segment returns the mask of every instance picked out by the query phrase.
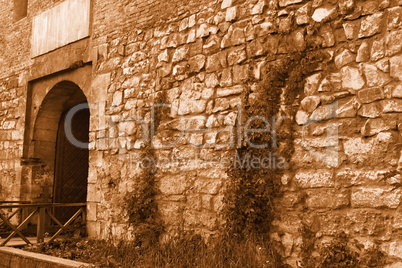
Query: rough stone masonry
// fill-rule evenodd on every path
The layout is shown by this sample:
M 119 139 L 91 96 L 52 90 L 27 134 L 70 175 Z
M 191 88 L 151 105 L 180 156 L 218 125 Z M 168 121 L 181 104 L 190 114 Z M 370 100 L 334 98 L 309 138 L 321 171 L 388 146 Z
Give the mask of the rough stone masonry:
M 294 153 L 282 179 L 283 196 L 275 201 L 276 218 L 273 222 L 272 238 L 284 244 L 284 256 L 292 266 L 300 258 L 302 241 L 300 227 L 310 225 L 319 241 L 327 241 L 337 233 L 343 231 L 369 248 L 376 243 L 387 256 L 391 267 L 402 267 L 401 145 L 402 103 L 402 0 L 313 0 L 216 0 L 200 1 L 190 0 L 140 1 L 94 0 L 87 6 L 91 15 L 86 18 L 89 28 L 80 36 L 72 34 L 68 27 L 60 28 L 72 35 L 64 43 L 49 41 L 54 36 L 52 30 L 43 34 L 42 17 L 67 7 L 73 9 L 74 1 L 28 0 L 26 17 L 12 16 L 19 1 L 1 2 L 0 12 L 0 199 L 52 202 L 55 173 L 55 150 L 58 121 L 75 89 L 70 86 L 55 86 L 63 81 L 70 81 L 78 86 L 90 105 L 89 162 L 87 192 L 87 223 L 89 234 L 101 238 L 125 239 L 129 233 L 126 215 L 121 205 L 125 195 L 133 188 L 134 178 L 145 161 L 139 158 L 145 140 L 152 130 L 158 168 L 156 175 L 159 191 L 158 204 L 169 233 L 184 227 L 208 235 L 217 231 L 225 184 L 228 178 L 221 160 L 230 158 L 238 127 L 239 106 L 247 90 L 245 81 L 249 77 L 261 80 L 261 66 L 293 52 L 306 50 L 306 37 L 314 30 L 316 43 L 331 56 L 330 64 L 318 70 L 304 80 L 304 92 L 294 101 L 297 112 L 293 121 Z M 167 92 L 165 102 L 171 107 L 157 129 L 151 129 L 152 105 L 162 92 Z M 66 22 L 61 19 L 55 24 L 61 27 Z M 213 165 L 205 164 L 213 158 Z M 77 103 L 81 97 L 74 95 Z

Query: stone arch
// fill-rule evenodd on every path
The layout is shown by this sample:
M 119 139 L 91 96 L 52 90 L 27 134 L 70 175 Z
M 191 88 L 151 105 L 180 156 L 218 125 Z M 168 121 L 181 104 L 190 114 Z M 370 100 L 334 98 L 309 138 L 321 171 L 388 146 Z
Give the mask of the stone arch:
M 54 166 L 55 154 L 57 137 L 57 133 L 61 116 L 66 111 L 78 103 L 87 102 L 86 98 L 79 86 L 72 82 L 68 81 L 63 81 L 56 84 L 47 94 L 40 107 L 34 124 L 32 141 L 35 143 L 32 151 L 33 157 L 41 160 L 44 164 L 50 168 Z
M 62 80 L 53 85 L 50 90 L 46 89 L 42 101 L 38 107 L 34 108 L 35 112 L 29 142 L 28 158 L 31 159 L 32 172 L 29 187 L 29 195 L 28 199 L 35 202 L 50 202 L 54 201 L 55 195 L 56 166 L 61 166 L 56 163 L 57 157 L 58 139 L 60 139 L 60 128 L 65 125 L 60 123 L 67 111 L 78 104 L 87 103 L 87 97 L 78 85 L 68 80 Z M 89 135 L 89 106 L 88 109 L 88 124 L 85 135 Z M 87 186 L 85 181 L 85 190 Z M 86 171 L 88 174 L 88 167 Z M 87 177 L 84 179 L 87 181 Z
M 57 131 L 60 119 L 64 111 L 80 102 L 87 101 L 89 106 L 96 102 L 96 97 L 100 94 L 92 92 L 92 65 L 85 65 L 79 68 L 64 71 L 33 80 L 28 83 L 23 149 L 21 161 L 21 184 L 20 199 L 35 202 L 53 202 L 53 188 L 55 176 L 55 159 L 57 135 Z M 91 117 L 93 117 L 93 112 L 97 109 L 91 109 Z

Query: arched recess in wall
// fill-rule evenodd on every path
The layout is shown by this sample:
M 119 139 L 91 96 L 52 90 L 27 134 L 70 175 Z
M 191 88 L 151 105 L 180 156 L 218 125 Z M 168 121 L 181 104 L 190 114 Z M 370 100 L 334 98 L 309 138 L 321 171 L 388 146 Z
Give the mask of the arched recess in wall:
M 41 184 L 39 191 L 42 196 L 40 201 L 45 202 L 71 203 L 80 202 L 86 202 L 88 169 L 88 157 L 89 123 L 90 115 L 86 97 L 80 87 L 74 83 L 69 81 L 61 81 L 52 87 L 43 100 L 39 108 L 34 125 L 30 149 L 32 158 L 38 159 L 44 168 L 37 174 L 32 174 L 33 184 L 37 182 Z M 59 211 L 59 217 L 68 217 L 68 211 Z M 35 198 L 35 189 L 33 189 L 34 196 Z

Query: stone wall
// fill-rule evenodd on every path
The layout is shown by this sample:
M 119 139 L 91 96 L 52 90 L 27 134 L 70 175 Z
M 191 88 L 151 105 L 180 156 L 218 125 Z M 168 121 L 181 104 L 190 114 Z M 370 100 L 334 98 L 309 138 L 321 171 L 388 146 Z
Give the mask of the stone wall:
M 0 120 L 0 148 L 1 152 L 0 156 L 1 184 L 0 190 L 1 192 L 1 196 L 8 196 L 9 200 L 15 199 L 18 200 L 20 195 L 18 176 L 21 171 L 19 167 L 19 159 L 22 153 L 22 132 L 18 130 L 24 129 L 23 122 L 20 118 L 20 114 L 24 114 L 24 108 L 23 104 L 25 103 L 24 94 L 24 88 L 20 86 L 18 76 L 12 76 L 7 78 L 0 80 L 0 97 L 1 101 Z
M 162 26 L 131 32 L 102 44 L 97 40 L 99 57 L 97 73 L 106 73 L 112 70 L 109 91 L 111 121 L 118 122 L 115 126 L 92 135 L 112 137 L 110 147 L 104 147 L 103 161 L 112 165 L 97 168 L 98 180 L 102 177 L 102 183 L 97 184 L 97 223 L 103 231 L 103 224 L 114 222 L 118 227 L 120 208 L 110 209 L 110 203 L 119 203 L 126 189 L 130 189 L 129 180 L 133 173 L 126 161 L 119 162 L 114 154 L 128 155 L 135 160 L 136 151 L 141 145 L 141 137 L 130 119 L 149 118 L 151 101 L 162 90 L 167 91 L 168 103 L 173 104 L 169 120 L 164 121 L 156 132 L 155 145 L 160 145 L 183 134 L 183 130 L 207 130 L 187 132 L 175 147 L 158 151 L 158 157 L 180 159 L 182 165 L 167 169 L 162 167 L 157 172 L 161 192 L 160 209 L 169 227 L 180 227 L 196 229 L 208 234 L 217 228 L 216 216 L 222 204 L 222 190 L 226 177 L 223 169 L 201 168 L 195 160 L 231 157 L 227 143 L 236 129 L 237 104 L 241 103 L 240 97 L 245 91 L 245 81 L 251 72 L 255 79 L 260 79 L 260 66 L 267 61 L 273 61 L 296 50 L 304 51 L 310 31 L 318 31 L 314 41 L 334 57 L 331 64 L 306 79 L 305 93 L 297 100 L 300 106 L 295 118 L 294 133 L 295 154 L 283 179 L 284 196 L 277 203 L 277 219 L 273 222 L 275 229 L 273 237 L 283 242 L 290 263 L 299 258 L 302 243 L 300 229 L 304 224 L 316 233 L 318 242 L 343 231 L 368 246 L 378 242 L 382 250 L 394 258 L 401 258 L 399 232 L 401 191 L 398 164 L 400 154 L 398 125 L 400 65 L 399 61 L 400 3 L 385 1 L 334 1 L 330 3 L 293 1 L 224 1 L 218 5 L 213 4 L 196 13 L 190 13 L 170 20 Z M 99 141 L 94 147 L 101 151 L 103 146 Z
M 281 0 L 167 1 L 113 1 L 92 1 L 93 16 L 92 35 L 88 44 L 92 71 L 92 89 L 102 96 L 92 100 L 90 135 L 90 167 L 88 181 L 88 226 L 90 234 L 102 238 L 129 238 L 126 213 L 123 208 L 124 198 L 133 188 L 142 166 L 153 160 L 159 164 L 155 175 L 160 193 L 157 197 L 159 208 L 168 230 L 191 229 L 206 235 L 216 233 L 226 180 L 225 161 L 232 159 L 241 128 L 237 119 L 242 113 L 243 97 L 261 81 L 261 67 L 268 62 L 278 62 L 289 54 L 316 46 L 331 55 L 331 60 L 305 79 L 304 93 L 296 99 L 292 107 L 285 107 L 285 113 L 292 121 L 294 154 L 282 179 L 283 196 L 275 201 L 276 218 L 273 222 L 272 238 L 283 243 L 285 256 L 291 265 L 300 259 L 302 247 L 302 227 L 311 229 L 320 244 L 342 231 L 369 247 L 376 244 L 389 256 L 389 262 L 402 261 L 401 223 L 401 193 L 399 118 L 402 111 L 402 74 L 401 51 L 402 1 L 356 1 L 352 0 L 326 1 Z M 0 115 L 0 138 L 1 195 L 18 198 L 19 187 L 13 192 L 7 186 L 11 182 L 20 184 L 19 163 L 22 151 L 27 82 L 52 73 L 39 74 L 41 59 L 30 59 L 29 51 L 30 19 L 36 14 L 54 5 L 54 1 L 29 1 L 28 16 L 17 23 L 3 15 L 0 21 L 1 42 L 9 44 L 0 53 L 1 104 Z M 171 107 L 157 127 L 152 127 L 152 104 L 162 100 Z M 155 159 L 141 159 L 144 145 L 152 132 Z M 11 10 L 11 4 L 2 6 L 1 14 Z M 56 55 L 45 58 L 49 62 Z M 255 84 L 248 83 L 250 77 Z
M 312 19 L 322 18 L 330 21 L 332 28 L 327 28 L 326 34 L 333 54 L 333 68 L 319 71 L 306 79 L 304 94 L 300 99 L 300 106 L 296 116 L 298 127 L 294 127 L 298 137 L 294 141 L 293 169 L 285 183 L 290 191 L 285 194 L 281 205 L 288 211 L 280 216 L 282 220 L 275 223 L 280 230 L 293 229 L 293 235 L 286 234 L 281 238 L 288 247 L 288 254 L 293 255 L 291 248 L 297 251 L 299 241 L 296 234 L 300 225 L 306 225 L 313 229 L 319 239 L 323 240 L 341 230 L 355 238 L 367 247 L 377 243 L 385 253 L 394 258 L 401 258 L 400 223 L 401 218 L 400 129 L 400 111 L 401 105 L 399 94 L 401 75 L 401 46 L 399 41 L 401 21 L 400 15 L 402 10 L 398 1 L 368 1 L 353 3 L 353 1 L 339 1 L 338 6 L 326 6 L 313 9 Z M 309 212 L 300 214 L 300 208 L 307 208 Z

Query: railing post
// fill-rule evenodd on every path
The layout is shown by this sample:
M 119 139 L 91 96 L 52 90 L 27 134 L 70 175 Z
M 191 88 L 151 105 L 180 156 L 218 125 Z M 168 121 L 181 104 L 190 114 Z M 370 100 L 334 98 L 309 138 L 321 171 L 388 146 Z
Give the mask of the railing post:
M 86 223 L 87 208 L 87 207 L 86 205 L 83 209 L 82 213 L 81 217 L 82 216 L 81 222 L 84 226 Z
M 45 224 L 45 217 L 46 207 L 41 207 L 40 206 L 38 215 L 37 232 L 37 243 L 42 243 L 44 242 Z
M 21 208 L 21 222 L 22 222 L 28 217 L 29 213 L 28 208 Z M 21 230 L 25 230 L 27 228 L 28 224 L 28 222 L 23 226 L 22 225 Z

